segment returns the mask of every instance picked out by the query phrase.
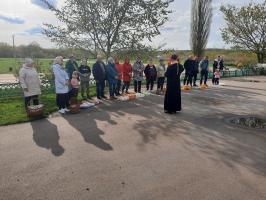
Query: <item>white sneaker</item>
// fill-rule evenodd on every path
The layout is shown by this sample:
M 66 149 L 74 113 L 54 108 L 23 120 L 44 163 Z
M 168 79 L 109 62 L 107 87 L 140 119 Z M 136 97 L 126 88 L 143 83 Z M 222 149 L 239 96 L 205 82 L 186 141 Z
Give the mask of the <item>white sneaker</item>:
M 61 114 L 65 114 L 65 109 L 60 109 L 58 112 Z
M 63 110 L 66 112 L 70 112 L 70 110 L 66 108 Z

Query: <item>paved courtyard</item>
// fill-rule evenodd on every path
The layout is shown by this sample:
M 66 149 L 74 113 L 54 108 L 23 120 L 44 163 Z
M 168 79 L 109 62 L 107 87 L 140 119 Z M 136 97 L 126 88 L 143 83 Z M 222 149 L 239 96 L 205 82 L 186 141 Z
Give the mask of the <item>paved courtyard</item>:
M 0 127 L 0 200 L 34 200 L 38 199 L 61 200 L 191 200 L 266 200 L 266 130 L 254 130 L 231 125 L 227 121 L 230 117 L 252 115 L 266 119 L 266 77 L 249 77 L 222 80 L 224 86 L 212 87 L 206 90 L 195 90 L 183 93 L 183 112 L 176 115 L 166 115 L 163 111 L 163 96 L 151 96 L 131 102 L 106 102 L 89 111 L 84 111 L 77 115 L 54 116 L 50 118 L 29 123 L 10 126 Z

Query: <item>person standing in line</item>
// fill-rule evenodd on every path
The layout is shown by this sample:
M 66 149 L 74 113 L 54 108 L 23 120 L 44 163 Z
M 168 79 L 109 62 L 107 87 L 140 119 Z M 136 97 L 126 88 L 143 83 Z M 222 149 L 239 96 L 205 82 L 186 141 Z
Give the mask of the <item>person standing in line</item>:
M 164 83 L 165 81 L 165 77 L 166 67 L 164 63 L 164 59 L 162 58 L 160 58 L 159 61 L 159 66 L 157 68 L 157 94 L 160 94 L 160 92 L 163 92 Z
M 67 107 L 69 106 L 69 78 L 68 73 L 65 71 L 64 66 L 63 56 L 59 56 L 54 59 L 54 63 L 52 67 L 53 72 L 55 79 L 56 98 L 57 105 L 59 109 L 59 113 L 64 114 L 69 111 Z
M 134 85 L 134 89 L 136 93 L 141 93 L 141 89 L 142 85 L 143 77 L 144 66 L 142 62 L 140 57 L 137 57 L 137 59 L 134 65 L 133 66 L 133 73 Z
M 223 72 L 224 66 L 224 62 L 221 56 L 218 56 L 217 59 L 214 60 L 213 67 L 213 76 L 212 83 L 215 84 L 215 77 L 214 73 L 215 73 L 217 69 L 221 72 L 222 70 Z
M 201 75 L 200 84 L 201 85 L 203 84 L 203 80 L 204 80 L 204 85 L 207 85 L 208 76 L 209 68 L 209 63 L 208 56 L 204 56 L 206 57 L 202 60 L 201 61 L 199 65 L 201 71 Z
M 117 56 L 115 59 L 115 64 L 116 70 L 118 74 L 118 78 L 116 87 L 115 92 L 116 96 L 120 96 L 121 95 L 120 90 L 121 92 L 122 77 L 123 69 L 123 65 L 119 63 L 119 60 Z
M 168 67 L 166 71 L 165 76 L 167 79 L 167 84 L 165 98 L 164 103 L 164 107 L 165 113 L 170 114 L 174 114 L 177 112 L 181 111 L 182 107 L 181 104 L 181 90 L 180 77 L 181 75 L 184 70 L 183 66 L 179 63 L 177 55 L 172 55 L 171 60 L 172 58 L 172 64 L 169 66 Z
M 70 78 L 70 80 L 74 71 L 78 71 L 78 65 L 76 61 L 75 60 L 74 55 L 70 55 L 69 58 L 69 59 L 66 63 L 66 70 L 68 74 L 68 75 Z
M 183 83 L 183 85 L 189 85 L 189 83 L 192 87 L 192 83 L 193 69 L 193 57 L 191 56 L 190 55 L 186 61 L 185 61 L 184 65 L 185 71 L 185 75 Z
M 149 61 L 149 63 L 145 68 L 144 72 L 146 79 L 146 87 L 147 91 L 152 91 L 154 86 L 154 82 L 156 81 L 157 73 L 157 71 L 155 65 L 154 66 L 153 62 L 151 58 Z
M 115 62 L 114 64 L 114 60 L 111 56 L 109 59 L 108 57 L 108 63 L 106 67 L 106 72 L 107 78 L 109 85 L 110 100 L 114 100 L 116 99 L 115 95 L 117 83 L 118 77 L 118 73 L 116 69 Z
M 31 58 L 27 58 L 26 57 L 25 62 L 19 72 L 19 81 L 24 93 L 24 102 L 26 111 L 30 103 L 30 101 L 33 101 L 33 105 L 39 105 L 39 95 L 41 95 L 41 82 L 39 78 L 39 75 L 37 71 L 34 67 L 34 64 L 32 59 Z
M 122 76 L 123 83 L 122 92 L 123 94 L 126 89 L 126 94 L 129 94 L 128 90 L 129 90 L 131 80 L 132 76 L 132 64 L 131 66 L 130 61 L 128 57 L 127 58 L 126 56 L 125 61 L 123 65 Z
M 102 98 L 107 99 L 107 98 L 104 94 L 105 85 L 106 75 L 106 66 L 102 60 L 102 57 L 99 55 L 98 54 L 96 63 L 93 66 L 93 70 L 92 68 L 94 78 L 96 82 L 96 89 L 97 97 L 100 101 Z
M 194 87 L 198 87 L 197 83 L 197 79 L 199 71 L 199 60 L 197 56 L 195 56 L 193 62 L 193 85 Z
M 71 86 L 71 90 L 69 94 L 69 98 L 71 99 L 72 98 L 77 98 L 78 96 L 79 91 L 79 87 L 80 83 L 79 85 L 78 72 L 76 71 L 74 71 L 72 75 L 71 81 L 70 82 Z
M 84 58 L 81 62 L 81 64 L 79 68 L 79 75 L 81 87 L 81 95 L 84 100 L 87 99 L 91 99 L 90 95 L 90 91 L 89 86 L 90 88 L 90 82 L 91 70 L 89 66 L 87 64 L 87 60 L 85 59 Z M 85 94 L 86 92 L 86 96 Z

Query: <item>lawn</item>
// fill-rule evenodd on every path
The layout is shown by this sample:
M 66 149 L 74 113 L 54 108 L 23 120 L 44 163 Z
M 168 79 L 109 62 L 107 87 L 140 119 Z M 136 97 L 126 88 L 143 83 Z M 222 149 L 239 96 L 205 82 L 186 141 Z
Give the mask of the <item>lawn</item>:
M 10 58 L 0 58 L 0 74 L 16 74 L 20 68 L 23 62 L 23 59 L 16 58 L 18 59 Z M 37 70 L 41 73 L 50 73 L 51 71 L 51 67 L 53 60 L 51 59 L 36 59 L 34 60 Z M 95 61 L 94 60 L 90 60 L 89 62 L 89 66 L 92 66 Z
M 7 125 L 19 123 L 32 121 L 37 119 L 28 118 L 24 108 L 23 96 L 20 97 L 6 98 L 0 98 L 0 126 L 5 125 Z M 51 91 L 47 92 L 44 92 L 41 96 L 41 103 L 45 105 L 45 113 L 43 117 L 47 117 L 50 114 L 58 110 L 55 102 L 55 94 Z M 91 87 L 91 96 L 95 96 L 96 94 L 95 87 Z

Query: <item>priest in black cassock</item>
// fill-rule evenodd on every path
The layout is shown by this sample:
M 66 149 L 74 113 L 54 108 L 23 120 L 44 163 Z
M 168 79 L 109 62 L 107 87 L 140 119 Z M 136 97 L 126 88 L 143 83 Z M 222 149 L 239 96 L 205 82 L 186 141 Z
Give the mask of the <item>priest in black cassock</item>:
M 177 55 L 172 55 L 171 60 L 172 60 L 172 64 L 169 65 L 165 74 L 165 76 L 167 79 L 167 85 L 165 97 L 164 106 L 165 113 L 171 114 L 175 114 L 176 112 L 181 111 L 181 91 L 180 76 L 181 74 L 184 70 L 183 66 L 179 63 L 179 60 Z

